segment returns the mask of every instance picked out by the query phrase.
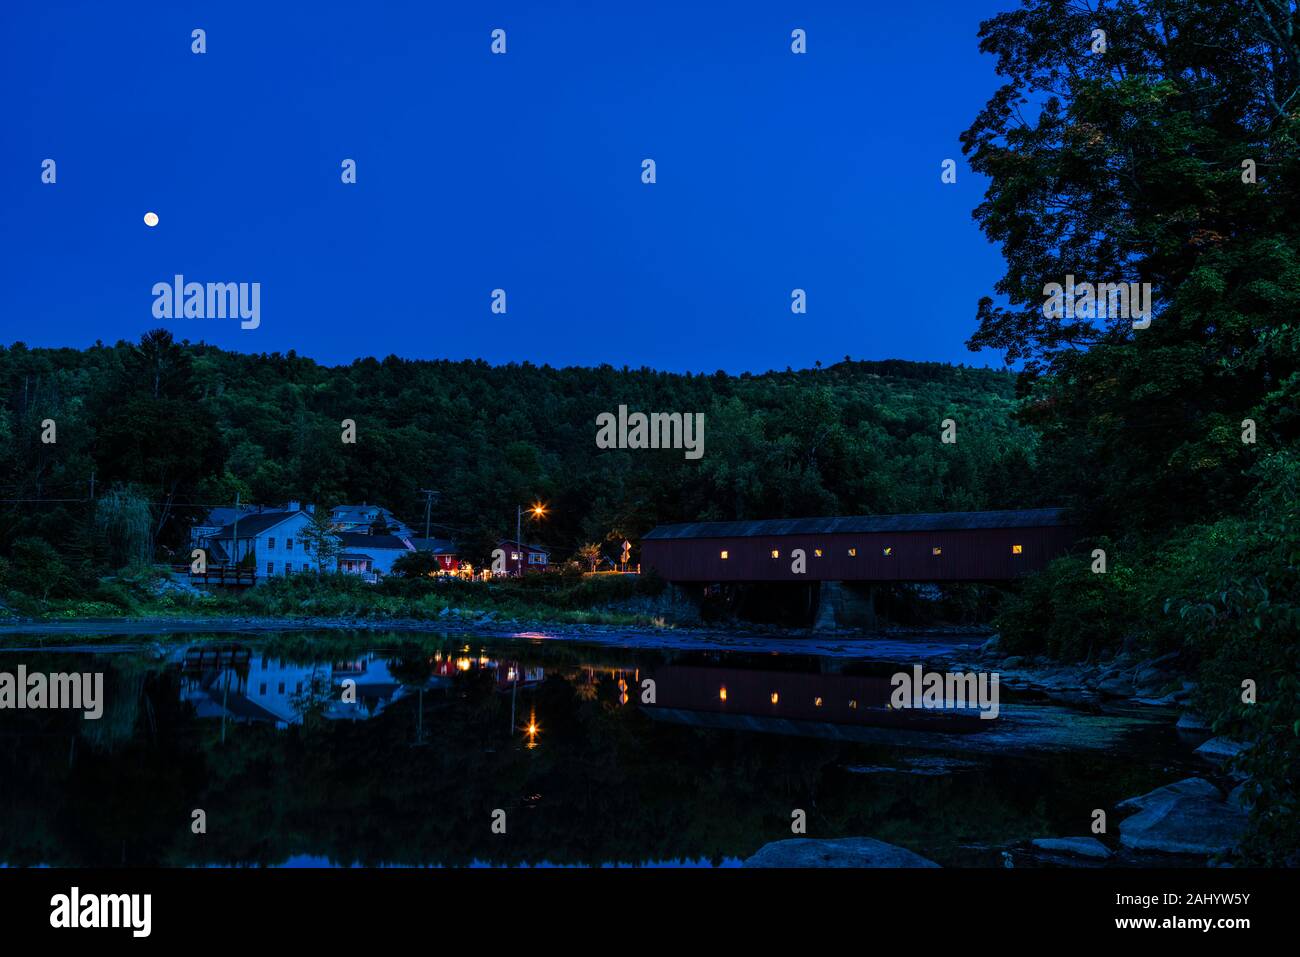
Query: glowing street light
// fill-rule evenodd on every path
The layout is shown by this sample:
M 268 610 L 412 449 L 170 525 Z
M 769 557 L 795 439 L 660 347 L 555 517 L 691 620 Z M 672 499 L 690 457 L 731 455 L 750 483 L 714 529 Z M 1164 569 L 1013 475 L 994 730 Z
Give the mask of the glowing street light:
M 521 578 L 523 573 L 524 549 L 521 534 L 522 515 L 524 510 L 523 506 L 517 506 L 517 516 L 516 539 L 515 543 L 518 549 L 518 572 Z M 540 519 L 547 514 L 545 504 L 536 501 L 528 510 L 532 519 Z

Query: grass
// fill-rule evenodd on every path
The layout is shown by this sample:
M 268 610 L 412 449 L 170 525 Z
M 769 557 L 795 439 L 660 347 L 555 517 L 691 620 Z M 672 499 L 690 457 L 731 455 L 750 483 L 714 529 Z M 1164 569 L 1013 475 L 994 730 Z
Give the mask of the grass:
M 390 578 L 371 585 L 354 576 L 303 574 L 271 580 L 240 592 L 196 592 L 166 586 L 165 575 L 138 570 L 104 578 L 84 591 L 86 598 L 38 598 L 10 590 L 0 605 L 0 620 L 24 618 L 49 621 L 107 618 L 310 618 L 364 620 L 484 620 L 542 621 L 567 624 L 650 625 L 665 627 L 656 600 L 665 587 L 662 581 L 649 576 L 548 573 L 494 582 Z

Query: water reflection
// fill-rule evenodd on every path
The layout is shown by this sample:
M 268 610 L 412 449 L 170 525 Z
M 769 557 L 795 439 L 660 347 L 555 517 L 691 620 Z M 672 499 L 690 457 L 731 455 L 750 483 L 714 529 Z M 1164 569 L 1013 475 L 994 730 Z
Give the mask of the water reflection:
M 288 660 L 244 646 L 199 646 L 176 650 L 168 659 L 180 668 L 180 699 L 194 707 L 197 718 L 271 722 L 280 727 L 300 723 L 313 712 L 326 719 L 362 720 L 375 717 L 394 702 L 426 690 L 447 689 L 456 673 L 472 672 L 489 675 L 499 691 L 529 689 L 544 679 L 546 670 L 513 660 L 500 660 L 485 655 L 445 654 L 440 650 L 429 656 L 391 657 L 389 652 L 369 651 L 335 662 Z
M 83 865 L 281 864 L 291 861 L 379 864 L 593 865 L 736 861 L 789 834 L 790 808 L 808 808 L 810 836 L 872 836 L 916 850 L 944 864 L 998 864 L 998 843 L 1065 832 L 1096 807 L 1172 780 L 1175 748 L 1158 727 L 1111 733 L 1104 746 L 1054 753 L 970 748 L 1007 731 L 940 734 L 901 725 L 883 707 L 891 667 L 811 657 L 612 649 L 565 643 L 334 636 L 288 635 L 272 640 L 176 639 L 113 654 L 48 649 L 0 652 L 2 670 L 105 671 L 105 718 L 91 723 L 65 712 L 0 712 L 0 863 Z M 921 737 L 943 740 L 962 761 L 914 774 Z M 188 829 L 194 807 L 207 810 L 210 831 L 199 840 Z M 507 835 L 493 835 L 489 815 L 500 807 L 510 816 Z
M 736 667 L 723 664 L 669 664 L 647 671 L 647 676 L 655 681 L 655 701 L 646 705 L 653 717 L 704 726 L 797 734 L 829 734 L 821 725 L 927 730 L 945 733 L 966 733 L 991 729 L 989 722 L 980 720 L 978 709 L 930 710 L 896 710 L 890 707 L 892 683 L 886 674 L 852 674 L 815 666 L 796 671 L 784 660 L 779 668 Z

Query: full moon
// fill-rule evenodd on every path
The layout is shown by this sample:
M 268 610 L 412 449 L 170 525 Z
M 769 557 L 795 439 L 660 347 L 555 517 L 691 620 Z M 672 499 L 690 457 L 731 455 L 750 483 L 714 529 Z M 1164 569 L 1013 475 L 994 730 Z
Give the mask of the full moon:
M 147 226 L 152 227 L 156 226 L 159 222 L 159 218 L 157 214 L 149 210 L 144 216 L 144 221 Z

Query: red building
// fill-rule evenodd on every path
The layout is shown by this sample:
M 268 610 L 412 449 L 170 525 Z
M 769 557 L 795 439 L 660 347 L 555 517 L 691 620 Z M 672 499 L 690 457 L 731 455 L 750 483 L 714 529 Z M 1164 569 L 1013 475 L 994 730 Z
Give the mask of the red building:
M 417 552 L 429 552 L 436 558 L 442 571 L 446 573 L 454 573 L 460 568 L 460 564 L 455 543 L 447 539 L 433 538 L 409 538 L 411 545 Z
M 522 572 L 541 571 L 546 570 L 549 560 L 549 553 L 544 549 L 538 546 L 523 545 L 512 540 L 500 540 L 497 547 L 504 551 L 505 569 L 506 574 L 517 576 Z

